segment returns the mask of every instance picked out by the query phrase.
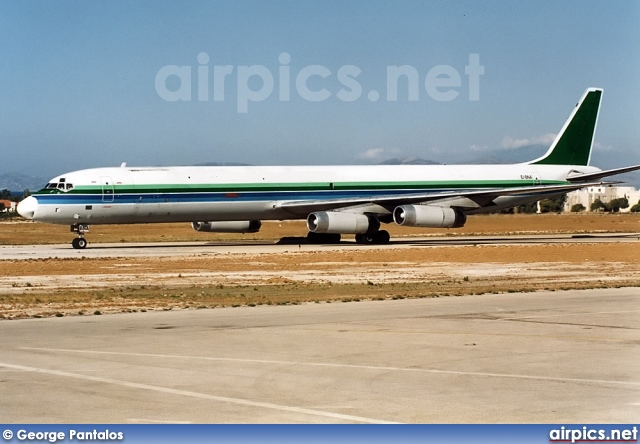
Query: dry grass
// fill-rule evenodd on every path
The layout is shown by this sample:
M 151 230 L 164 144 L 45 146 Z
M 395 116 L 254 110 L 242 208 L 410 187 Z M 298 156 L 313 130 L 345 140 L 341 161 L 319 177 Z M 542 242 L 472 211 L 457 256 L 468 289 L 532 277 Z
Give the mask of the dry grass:
M 112 289 L 61 291 L 45 294 L 0 295 L 0 319 L 16 319 L 30 317 L 42 317 L 156 311 L 164 311 L 188 309 L 204 309 L 245 306 L 252 307 L 267 305 L 297 305 L 305 303 L 334 303 L 357 302 L 364 300 L 391 300 L 410 298 L 432 298 L 503 293 L 519 293 L 543 290 L 554 291 L 559 290 L 605 288 L 629 286 L 640 286 L 640 279 L 619 280 L 614 284 L 604 280 L 569 282 L 528 282 L 519 280 L 503 281 L 463 279 L 409 283 L 401 282 L 375 284 L 371 282 L 358 284 L 306 283 L 270 284 L 243 286 L 197 286 L 185 288 L 127 287 Z

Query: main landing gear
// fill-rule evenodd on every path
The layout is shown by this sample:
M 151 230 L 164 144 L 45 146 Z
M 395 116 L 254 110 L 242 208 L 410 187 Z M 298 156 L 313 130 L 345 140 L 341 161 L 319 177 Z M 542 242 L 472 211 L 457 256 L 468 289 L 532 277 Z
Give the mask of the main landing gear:
M 385 244 L 389 243 L 390 239 L 390 234 L 385 230 L 373 231 L 375 232 L 356 234 L 355 239 L 357 243 L 362 244 Z
M 380 230 L 378 231 L 374 231 L 367 233 L 356 234 L 355 237 L 356 243 L 363 244 L 387 244 L 390 240 L 390 234 L 385 230 Z M 340 242 L 342 236 L 338 233 L 324 233 L 308 232 L 307 239 L 308 243 L 313 244 L 335 244 Z
M 87 242 L 84 236 L 85 232 L 89 232 L 89 225 L 85 224 L 75 224 L 70 226 L 70 231 L 78 235 L 79 236 L 72 241 L 72 247 L 75 249 L 83 249 L 87 247 Z

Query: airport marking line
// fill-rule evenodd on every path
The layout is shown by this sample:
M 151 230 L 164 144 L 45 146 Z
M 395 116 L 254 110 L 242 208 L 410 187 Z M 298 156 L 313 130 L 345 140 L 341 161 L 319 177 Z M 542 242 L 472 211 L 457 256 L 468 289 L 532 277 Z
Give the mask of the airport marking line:
M 609 384 L 640 387 L 640 381 L 619 381 L 595 379 L 571 378 L 500 373 L 486 372 L 476 372 L 436 369 L 412 368 L 332 363 L 284 361 L 274 360 L 230 358 L 176 355 L 118 352 L 83 350 L 22 347 L 20 349 L 37 351 L 94 354 L 172 359 L 200 360 L 226 362 L 236 362 L 283 365 L 290 366 L 294 365 L 336 368 L 349 368 L 361 370 L 374 370 L 454 375 L 519 379 L 560 382 L 569 382 L 599 384 Z
M 227 397 L 203 393 L 145 384 L 87 375 L 80 374 L 63 371 L 25 366 L 4 363 L 0 362 L 0 367 L 21 371 L 38 373 L 102 383 L 107 384 L 117 385 L 130 388 L 154 391 L 161 393 L 184 396 L 253 407 L 270 409 L 301 414 L 319 416 L 339 420 L 364 423 L 381 424 L 397 424 L 399 423 L 389 421 L 311 409 L 249 400 L 245 399 Z

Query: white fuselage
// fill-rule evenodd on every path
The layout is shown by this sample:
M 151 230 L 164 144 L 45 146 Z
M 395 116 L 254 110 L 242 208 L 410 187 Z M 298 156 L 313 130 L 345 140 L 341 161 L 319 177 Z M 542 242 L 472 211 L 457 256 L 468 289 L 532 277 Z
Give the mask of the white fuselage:
M 285 202 L 315 202 L 326 200 L 398 195 L 420 192 L 464 191 L 567 183 L 566 177 L 571 172 L 589 173 L 599 171 L 596 167 L 578 166 L 514 164 L 509 165 L 321 166 L 274 166 L 110 168 L 87 169 L 68 173 L 52 179 L 49 185 L 21 204 L 20 213 L 35 221 L 62 224 L 100 224 L 174 222 L 305 219 L 308 213 L 283 207 Z M 500 198 L 499 207 L 515 206 L 525 201 L 536 201 L 536 197 L 519 196 Z M 482 208 L 468 208 L 467 212 L 483 212 Z M 500 209 L 494 205 L 489 211 Z

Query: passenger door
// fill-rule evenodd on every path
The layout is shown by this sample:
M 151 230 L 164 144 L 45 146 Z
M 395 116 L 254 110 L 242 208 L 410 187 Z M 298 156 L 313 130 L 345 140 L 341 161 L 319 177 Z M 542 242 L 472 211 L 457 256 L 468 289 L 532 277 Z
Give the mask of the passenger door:
M 102 202 L 114 202 L 114 187 L 111 178 L 106 176 L 101 176 L 102 194 Z

